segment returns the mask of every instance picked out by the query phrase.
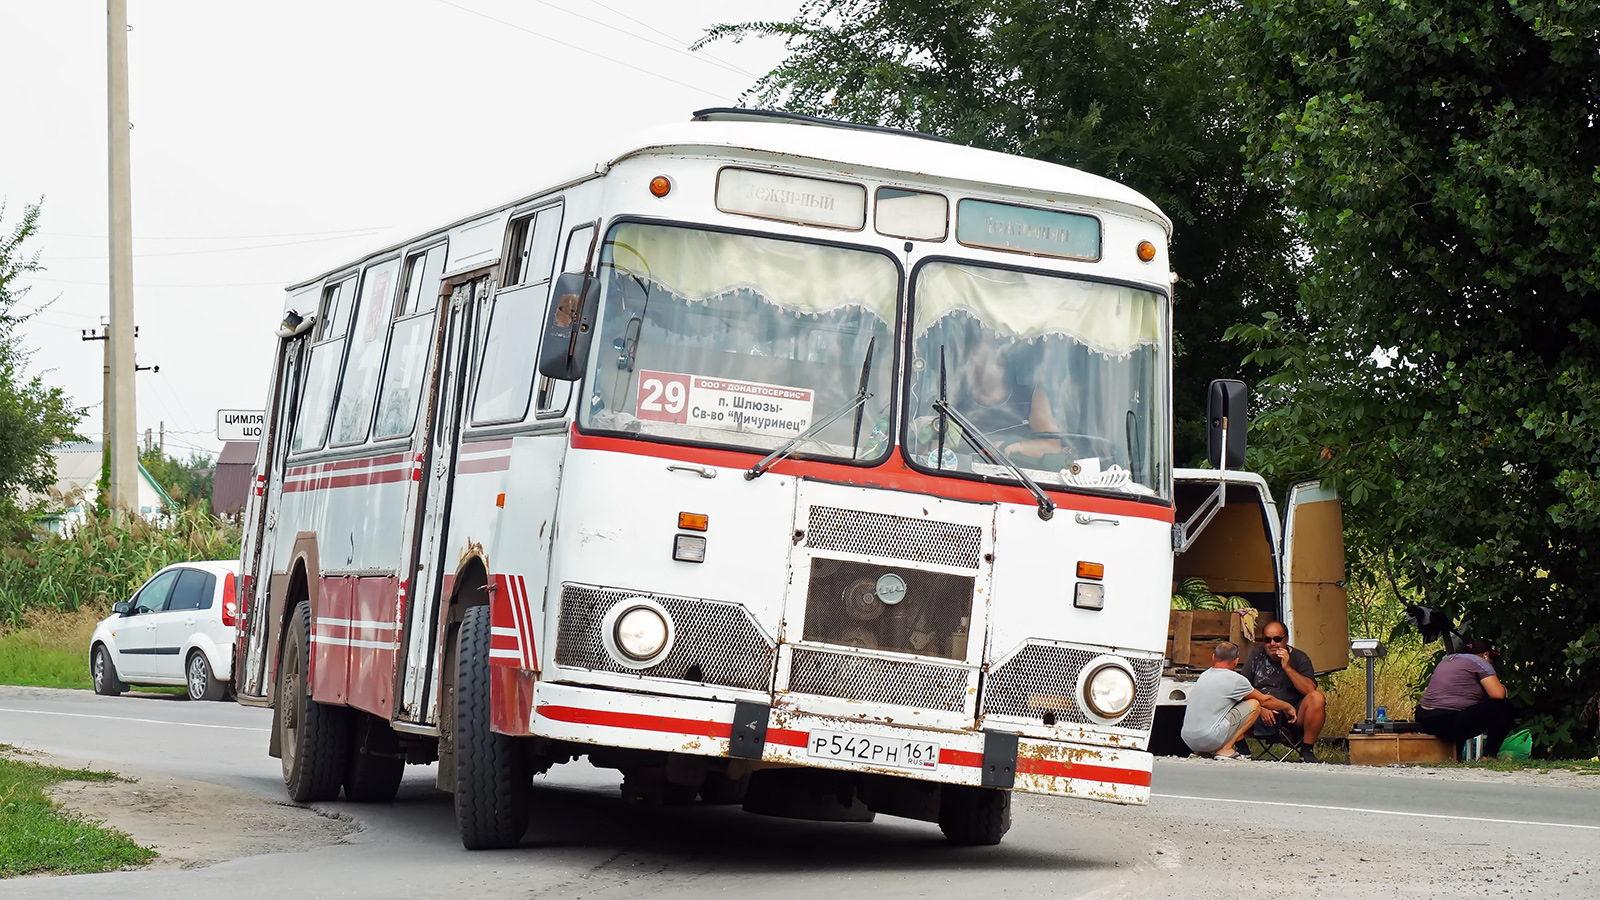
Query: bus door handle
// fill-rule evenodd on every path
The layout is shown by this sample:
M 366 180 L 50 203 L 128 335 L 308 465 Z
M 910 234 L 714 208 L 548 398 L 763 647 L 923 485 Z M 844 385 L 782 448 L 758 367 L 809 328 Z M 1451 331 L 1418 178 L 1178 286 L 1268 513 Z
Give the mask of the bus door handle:
M 706 479 L 713 479 L 718 475 L 716 470 L 705 466 L 673 464 L 667 467 L 668 471 L 686 471 L 695 473 Z
M 1075 514 L 1074 520 L 1081 525 L 1088 525 L 1100 523 L 1115 526 L 1121 525 L 1120 520 L 1114 518 L 1102 516 L 1096 516 L 1081 512 Z

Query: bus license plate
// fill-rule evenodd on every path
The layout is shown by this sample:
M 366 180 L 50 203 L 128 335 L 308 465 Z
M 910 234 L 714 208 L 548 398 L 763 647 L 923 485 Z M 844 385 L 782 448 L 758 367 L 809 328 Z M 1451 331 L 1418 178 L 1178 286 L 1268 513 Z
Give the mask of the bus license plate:
M 878 736 L 827 731 L 811 731 L 808 738 L 807 751 L 809 756 L 833 760 L 840 760 L 871 765 L 930 771 L 938 768 L 939 745 L 932 742 L 886 738 Z

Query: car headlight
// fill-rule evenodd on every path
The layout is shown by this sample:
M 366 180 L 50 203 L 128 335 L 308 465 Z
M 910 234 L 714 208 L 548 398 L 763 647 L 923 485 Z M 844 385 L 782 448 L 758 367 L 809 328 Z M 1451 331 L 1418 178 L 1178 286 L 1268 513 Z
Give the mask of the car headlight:
M 662 652 L 669 639 L 669 627 L 666 618 L 654 608 L 646 606 L 634 606 L 617 617 L 613 632 L 617 648 L 630 658 L 640 661 L 650 660 Z
M 1107 719 L 1117 719 L 1126 714 L 1134 702 L 1136 691 L 1133 677 L 1122 667 L 1105 663 L 1092 672 L 1084 683 L 1084 698 L 1089 708 L 1095 715 Z

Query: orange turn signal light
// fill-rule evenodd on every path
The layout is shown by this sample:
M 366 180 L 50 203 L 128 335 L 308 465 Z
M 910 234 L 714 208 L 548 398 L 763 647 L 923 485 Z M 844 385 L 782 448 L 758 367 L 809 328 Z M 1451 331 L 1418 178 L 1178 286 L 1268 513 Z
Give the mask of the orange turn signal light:
M 1137 255 L 1140 260 L 1146 262 L 1150 262 L 1155 258 L 1156 252 L 1156 247 L 1151 241 L 1141 241 L 1137 247 Z
M 1079 561 L 1077 564 L 1077 577 L 1081 578 L 1099 580 L 1103 579 L 1104 573 L 1104 567 L 1102 563 Z
M 678 516 L 678 525 L 680 529 L 704 532 L 708 530 L 708 515 L 684 512 L 680 512 Z
M 658 198 L 664 197 L 670 192 L 672 185 L 671 181 L 667 176 L 661 175 L 653 177 L 649 184 L 649 189 L 652 195 Z
M 505 493 L 502 492 L 497 495 L 496 500 L 496 506 L 499 508 L 503 508 L 505 504 Z

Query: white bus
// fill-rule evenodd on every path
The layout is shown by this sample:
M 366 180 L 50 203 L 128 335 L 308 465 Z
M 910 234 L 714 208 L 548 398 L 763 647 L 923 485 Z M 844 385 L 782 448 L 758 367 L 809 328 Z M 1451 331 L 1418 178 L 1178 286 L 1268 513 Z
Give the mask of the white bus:
M 1143 805 L 1150 793 L 1149 737 L 1163 666 L 1173 552 L 1169 219 L 1138 192 L 1077 170 L 890 130 L 753 110 L 710 110 L 626 144 L 592 168 L 522 199 L 396 245 L 289 288 L 243 548 L 237 690 L 241 703 L 275 708 L 270 745 L 295 800 L 391 799 L 406 763 L 435 762 L 469 849 L 515 845 L 528 827 L 532 775 L 578 757 L 622 771 L 624 794 L 642 801 L 740 801 L 753 813 L 858 822 L 880 813 L 935 822 L 955 844 L 996 844 L 1009 826 L 1011 791 Z

